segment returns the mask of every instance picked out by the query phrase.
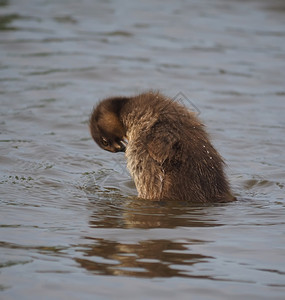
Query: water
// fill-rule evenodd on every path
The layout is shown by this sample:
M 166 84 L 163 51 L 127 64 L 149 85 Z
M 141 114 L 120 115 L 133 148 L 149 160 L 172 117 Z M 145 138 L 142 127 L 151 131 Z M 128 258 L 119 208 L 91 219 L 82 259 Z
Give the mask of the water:
M 0 299 L 174 299 L 284 299 L 285 289 L 285 202 L 284 198 L 285 172 L 284 148 L 285 110 L 285 7 L 283 1 L 228 1 L 224 0 L 182 1 L 103 1 L 1 0 L 0 5 L 0 133 L 0 187 L 1 191 L 0 210 Z M 137 200 L 134 185 L 126 170 L 123 154 L 112 154 L 100 150 L 91 139 L 88 130 L 88 118 L 93 106 L 100 98 L 115 95 L 129 95 L 153 88 L 173 97 L 181 91 L 184 104 L 200 111 L 200 117 L 206 123 L 215 145 L 228 163 L 227 171 L 237 202 L 223 205 L 193 206 L 186 203 L 157 203 Z

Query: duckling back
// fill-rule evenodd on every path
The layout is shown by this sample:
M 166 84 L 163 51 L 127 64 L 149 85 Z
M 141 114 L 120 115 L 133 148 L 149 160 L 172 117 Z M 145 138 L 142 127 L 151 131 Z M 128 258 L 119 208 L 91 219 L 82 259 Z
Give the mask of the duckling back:
M 137 187 L 139 197 L 153 200 L 166 199 L 176 199 L 194 202 L 233 201 L 224 170 L 224 162 L 211 143 L 202 123 L 196 117 L 194 113 L 189 111 L 184 107 L 160 94 L 146 93 L 133 98 L 122 111 L 121 119 L 126 129 L 126 135 L 129 141 L 126 151 L 127 165 Z

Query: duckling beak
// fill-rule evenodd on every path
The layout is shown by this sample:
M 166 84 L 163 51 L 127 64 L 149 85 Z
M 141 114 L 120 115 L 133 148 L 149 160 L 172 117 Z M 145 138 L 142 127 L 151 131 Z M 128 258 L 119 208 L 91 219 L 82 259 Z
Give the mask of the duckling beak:
M 120 149 L 117 151 L 121 152 L 125 152 L 126 148 L 126 146 L 125 145 L 121 143 L 120 145 Z
M 116 152 L 125 152 L 126 148 L 127 143 L 126 145 L 125 141 L 120 141 L 120 143 L 116 145 L 115 150 L 116 148 Z
M 120 144 L 122 145 L 123 150 L 122 150 L 124 153 L 128 144 L 128 141 L 126 137 L 122 140 L 121 140 Z

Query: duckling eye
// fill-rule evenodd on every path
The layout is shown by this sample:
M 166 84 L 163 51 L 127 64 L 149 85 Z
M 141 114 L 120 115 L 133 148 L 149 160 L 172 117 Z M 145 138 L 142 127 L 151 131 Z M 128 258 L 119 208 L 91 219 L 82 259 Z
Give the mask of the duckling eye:
M 106 138 L 102 137 L 102 143 L 104 146 L 108 146 L 109 144 L 109 143 Z

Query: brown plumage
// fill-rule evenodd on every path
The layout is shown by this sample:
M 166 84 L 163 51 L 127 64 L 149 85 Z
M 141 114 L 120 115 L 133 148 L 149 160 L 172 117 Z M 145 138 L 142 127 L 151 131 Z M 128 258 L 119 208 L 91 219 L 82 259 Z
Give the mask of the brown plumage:
M 103 100 L 94 110 L 90 119 L 90 131 L 93 138 L 100 147 L 111 152 L 125 151 L 127 166 L 134 180 L 138 193 L 138 197 L 155 200 L 166 199 L 182 200 L 194 202 L 224 202 L 234 200 L 224 173 L 224 163 L 221 157 L 212 145 L 202 123 L 197 118 L 194 113 L 189 111 L 183 106 L 159 93 L 148 92 L 132 97 L 116 97 Z

